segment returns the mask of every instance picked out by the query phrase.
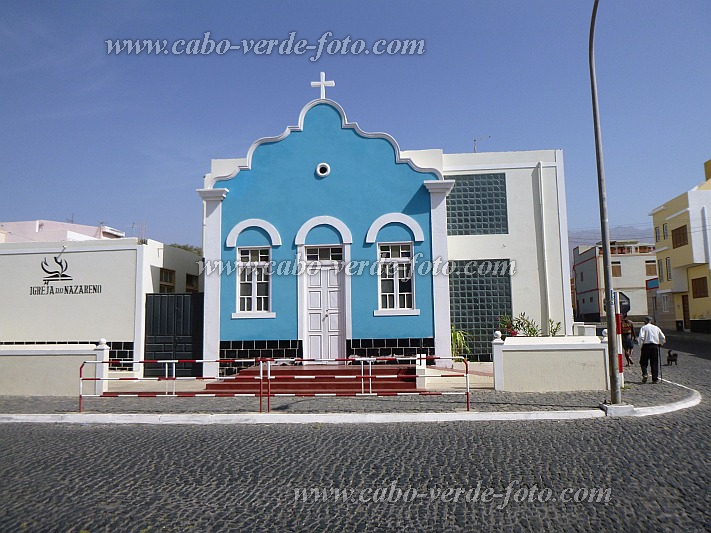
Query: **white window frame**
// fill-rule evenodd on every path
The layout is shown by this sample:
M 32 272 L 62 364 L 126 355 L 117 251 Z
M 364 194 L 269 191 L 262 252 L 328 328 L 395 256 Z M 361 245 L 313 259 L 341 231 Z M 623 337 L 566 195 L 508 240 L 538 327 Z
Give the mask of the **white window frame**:
M 343 264 L 345 251 L 343 245 L 313 245 L 313 246 L 304 246 L 304 257 L 308 265 L 323 265 L 327 266 L 334 265 L 339 265 Z M 309 257 L 314 249 L 318 255 L 318 258 L 314 259 Z M 341 257 L 339 258 L 333 259 L 334 251 Z M 323 257 L 324 255 L 328 255 L 328 257 Z
M 273 286 L 272 281 L 273 273 L 268 271 L 271 264 L 272 251 L 270 246 L 245 246 L 237 248 L 236 291 L 236 310 L 232 315 L 232 319 L 261 318 L 276 318 L 276 314 L 273 310 L 272 302 Z M 268 310 L 261 310 L 241 311 L 241 295 L 240 293 L 242 272 L 246 269 L 258 269 L 260 268 L 266 268 L 268 277 Z M 255 250 L 268 250 L 268 256 L 267 261 L 259 261 L 255 262 L 251 261 L 244 262 L 241 254 L 245 251 L 253 251 Z M 252 293 L 249 297 L 252 299 L 252 308 L 256 309 L 257 289 L 257 278 L 254 274 L 251 281 L 252 285 Z
M 612 261 L 611 264 L 611 272 L 613 277 L 622 277 L 622 265 L 620 261 Z M 619 267 L 618 271 L 618 275 L 615 275 L 615 268 L 613 267 Z
M 667 281 L 672 281 L 671 260 L 670 256 L 665 259 L 665 266 L 667 271 L 666 276 Z
M 172 269 L 164 268 L 160 268 L 159 275 L 159 294 L 172 294 L 176 293 L 176 271 Z M 169 279 L 164 279 L 164 274 L 166 274 Z
M 662 298 L 662 311 L 666 313 L 670 312 L 669 311 L 669 302 L 668 295 L 663 293 Z
M 416 299 L 415 266 L 414 262 L 415 250 L 414 242 L 410 241 L 400 241 L 398 242 L 378 242 L 376 248 L 378 268 L 377 273 L 378 299 L 378 309 L 374 310 L 374 316 L 416 316 L 420 315 L 420 311 L 416 305 Z M 382 267 L 385 263 L 398 265 L 409 263 L 411 275 L 412 307 L 403 308 L 399 307 L 400 303 L 398 277 L 399 269 L 395 267 L 393 280 L 394 290 L 394 303 L 396 307 L 392 308 L 382 308 L 382 281 L 381 279 Z M 381 258 L 381 246 L 410 246 L 410 258 L 389 258 L 385 259 Z
M 654 260 L 646 260 L 645 263 L 645 276 L 648 277 L 653 277 L 658 275 L 657 268 L 657 262 Z M 649 266 L 653 267 L 654 271 L 652 274 L 648 273 L 648 267 L 651 267 Z

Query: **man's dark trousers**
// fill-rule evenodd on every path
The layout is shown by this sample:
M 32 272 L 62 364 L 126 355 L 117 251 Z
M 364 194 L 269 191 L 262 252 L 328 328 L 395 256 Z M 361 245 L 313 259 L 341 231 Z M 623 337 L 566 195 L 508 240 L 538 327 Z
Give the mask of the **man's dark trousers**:
M 652 378 L 653 381 L 657 381 L 659 376 L 659 344 L 644 343 L 641 349 L 640 365 L 641 365 L 643 376 L 647 376 L 647 366 L 649 361 L 651 366 Z

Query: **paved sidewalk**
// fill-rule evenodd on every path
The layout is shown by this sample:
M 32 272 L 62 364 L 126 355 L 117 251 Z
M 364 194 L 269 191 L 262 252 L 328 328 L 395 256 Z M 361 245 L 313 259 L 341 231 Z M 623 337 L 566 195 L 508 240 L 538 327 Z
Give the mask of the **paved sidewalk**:
M 273 531 L 278 532 L 342 531 L 455 532 L 486 531 L 708 531 L 711 520 L 708 489 L 711 472 L 708 450 L 711 421 L 711 360 L 681 355 L 678 367 L 664 367 L 664 377 L 698 390 L 704 396 L 698 406 L 660 416 L 566 420 L 368 424 L 270 424 L 232 425 L 51 424 L 27 423 L 0 424 L 0 531 L 145 532 Z M 576 402 L 588 409 L 603 397 L 599 392 L 581 396 L 511 395 L 476 391 L 474 409 L 549 409 Z M 639 383 L 638 369 L 629 372 L 623 399 L 648 406 L 667 399 L 677 387 Z M 503 496 L 486 502 L 429 497 L 430 491 L 470 489 L 480 486 Z M 418 491 L 418 498 L 408 501 L 360 500 L 356 496 L 390 488 L 394 485 L 402 491 Z M 347 502 L 337 497 L 305 501 L 295 498 L 295 490 L 355 490 L 356 498 Z M 610 490 L 611 501 L 560 501 L 563 491 Z M 502 498 L 509 488 L 551 491 L 549 501 L 510 499 L 505 507 Z M 154 411 L 160 404 L 152 398 L 106 402 Z M 198 406 L 190 400 L 165 400 L 175 406 Z M 65 407 L 54 405 L 59 411 L 76 409 L 76 400 L 69 398 Z M 419 418 L 463 414 L 459 412 L 420 414 Z M 308 404 L 291 399 L 291 411 Z M 313 402 L 321 410 L 332 399 Z M 49 404 L 32 400 L 40 411 Z M 0 414 L 11 406 L 1 400 Z M 421 403 L 431 405 L 432 398 L 423 398 Z M 251 415 L 255 418 L 270 419 L 270 415 Z M 206 398 L 208 408 L 218 404 Z M 11 400 L 26 409 L 31 405 Z
M 461 395 L 436 396 L 360 397 L 356 398 L 342 397 L 277 397 L 271 399 L 271 413 L 325 414 L 331 413 L 453 413 L 466 411 L 465 397 Z M 247 414 L 259 412 L 259 398 L 253 397 L 219 398 L 179 397 L 136 398 L 84 398 L 85 413 L 110 414 L 132 413 L 149 414 Z M 477 388 L 471 392 L 471 410 L 475 412 L 494 413 L 577 411 L 596 409 L 609 397 L 609 393 L 598 391 L 543 393 L 512 393 Z M 688 400 L 693 392 L 668 382 L 655 385 L 641 384 L 641 370 L 636 366 L 625 368 L 625 387 L 622 392 L 623 401 L 638 408 L 658 406 Z M 78 397 L 0 397 L 0 414 L 53 414 L 78 412 Z M 679 366 L 663 367 L 664 379 L 682 384 L 689 382 L 692 377 L 710 371 L 707 361 L 681 353 Z M 266 397 L 263 404 L 266 411 Z

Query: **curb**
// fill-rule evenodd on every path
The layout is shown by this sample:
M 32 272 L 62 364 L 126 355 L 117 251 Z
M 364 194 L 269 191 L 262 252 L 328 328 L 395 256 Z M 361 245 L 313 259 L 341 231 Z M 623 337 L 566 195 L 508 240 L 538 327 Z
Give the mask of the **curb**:
M 107 414 L 85 413 L 47 414 L 0 414 L 0 423 L 55 423 L 78 424 L 130 424 L 185 425 L 248 424 L 332 424 L 393 423 L 481 421 L 542 420 L 553 420 L 598 418 L 606 416 L 600 409 L 590 410 L 507 412 L 467 412 L 445 413 L 366 413 L 344 414 L 331 413 L 315 414 L 277 414 L 273 413 L 253 414 Z
M 701 401 L 701 394 L 696 390 L 686 386 L 667 380 L 661 379 L 663 381 L 687 390 L 691 391 L 691 395 L 686 399 L 664 405 L 637 408 L 634 409 L 634 413 L 630 416 L 641 417 L 668 413 L 692 407 L 698 405 Z

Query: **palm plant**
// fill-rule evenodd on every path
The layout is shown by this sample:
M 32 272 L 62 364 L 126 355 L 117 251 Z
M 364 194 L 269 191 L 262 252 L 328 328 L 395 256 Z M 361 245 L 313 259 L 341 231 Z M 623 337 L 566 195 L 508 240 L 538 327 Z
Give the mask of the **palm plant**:
M 456 329 L 452 326 L 451 335 L 451 350 L 453 358 L 461 358 L 463 359 L 471 355 L 471 350 L 469 344 L 472 338 L 471 334 L 464 330 Z

